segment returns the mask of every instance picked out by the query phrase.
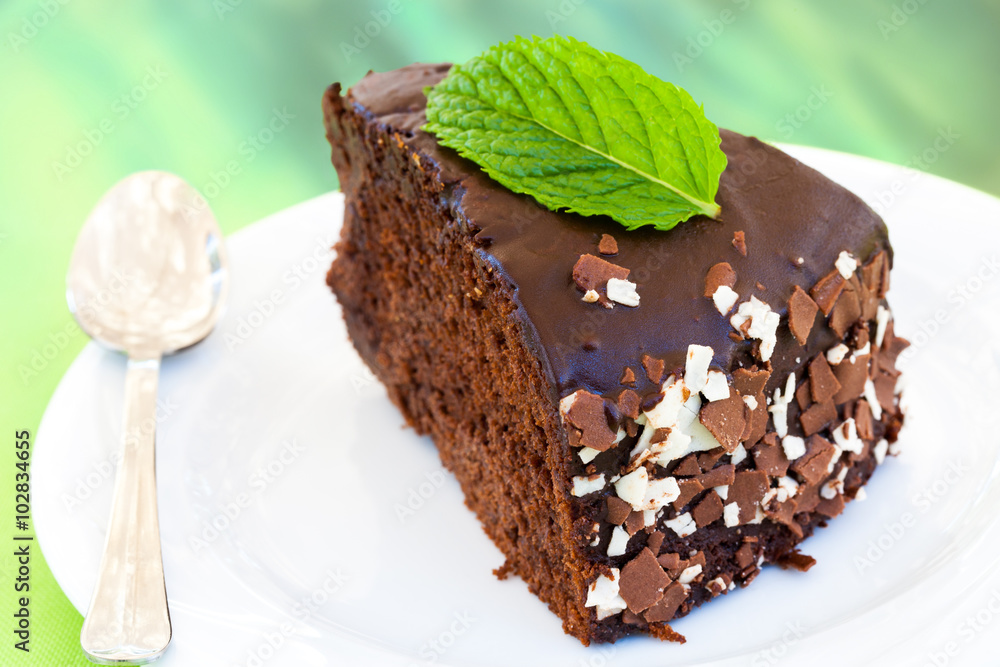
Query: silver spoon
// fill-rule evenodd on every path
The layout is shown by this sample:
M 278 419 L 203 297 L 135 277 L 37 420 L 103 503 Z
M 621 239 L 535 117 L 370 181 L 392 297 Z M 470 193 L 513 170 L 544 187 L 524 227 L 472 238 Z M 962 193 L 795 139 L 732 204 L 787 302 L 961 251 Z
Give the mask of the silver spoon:
M 198 343 L 209 334 L 218 319 L 228 288 L 227 263 L 220 230 L 204 199 L 177 175 L 151 171 L 134 174 L 117 183 L 100 201 L 83 226 L 74 248 L 67 277 L 67 302 L 80 327 L 98 343 L 128 355 L 121 449 L 107 534 L 98 577 L 81 633 L 81 646 L 90 659 L 101 664 L 142 664 L 161 657 L 171 638 L 158 525 L 155 474 L 155 418 L 158 376 L 161 357 Z

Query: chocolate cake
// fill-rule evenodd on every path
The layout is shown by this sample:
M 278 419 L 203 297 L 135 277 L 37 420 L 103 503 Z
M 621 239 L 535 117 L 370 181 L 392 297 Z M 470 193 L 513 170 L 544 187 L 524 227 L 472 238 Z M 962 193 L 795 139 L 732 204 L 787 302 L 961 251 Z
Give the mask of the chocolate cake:
M 612 641 L 637 632 L 683 642 L 667 623 L 706 602 L 750 583 L 766 562 L 806 570 L 814 561 L 797 550 L 799 543 L 864 493 L 864 485 L 894 444 L 903 419 L 896 393 L 896 358 L 907 342 L 896 336 L 886 300 L 892 254 L 884 222 L 853 194 L 788 155 L 753 138 L 722 129 L 721 146 L 729 161 L 717 193 L 720 220 L 695 217 L 667 232 L 646 227 L 630 232 L 608 218 L 553 212 L 491 180 L 479 167 L 424 133 L 425 88 L 445 77 L 450 65 L 417 65 L 385 73 L 370 73 L 343 95 L 337 83 L 323 97 L 325 125 L 346 203 L 342 236 L 328 277 L 356 348 L 415 430 L 431 437 L 486 532 L 507 558 L 497 576 L 518 575 L 563 621 L 565 631 L 584 643 Z

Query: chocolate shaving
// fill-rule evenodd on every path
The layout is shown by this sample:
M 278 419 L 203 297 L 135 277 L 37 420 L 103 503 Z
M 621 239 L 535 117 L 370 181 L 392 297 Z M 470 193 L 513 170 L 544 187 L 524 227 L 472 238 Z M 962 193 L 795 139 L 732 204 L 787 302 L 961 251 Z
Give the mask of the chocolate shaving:
M 868 376 L 869 355 L 856 357 L 850 356 L 833 368 L 834 374 L 841 387 L 833 397 L 833 402 L 839 405 L 861 396 L 864 390 L 864 386 Z
M 655 604 L 663 597 L 665 588 L 672 582 L 658 562 L 653 554 L 648 548 L 644 548 L 639 554 L 625 565 L 621 570 L 619 594 L 634 613 L 640 613 Z
M 622 622 L 631 625 L 645 626 L 646 624 L 645 620 L 640 616 L 631 611 L 630 609 L 626 608 L 622 613 Z
M 705 281 L 705 287 L 704 296 L 711 298 L 720 286 L 725 286 L 730 288 L 734 287 L 736 280 L 736 274 L 729 263 L 722 262 L 714 265 L 708 270 Z
M 805 537 L 801 526 L 795 521 L 794 517 L 797 510 L 797 503 L 794 498 L 790 498 L 781 503 L 777 503 L 774 499 L 770 504 L 769 509 L 765 509 L 765 515 L 773 521 L 783 524 L 799 538 Z
M 800 410 L 806 410 L 812 403 L 811 383 L 808 378 L 807 378 L 797 387 L 794 394 Z
M 883 266 L 887 258 L 886 250 L 879 250 L 862 268 L 861 274 L 865 285 L 870 292 L 877 296 L 881 296 L 881 287 Z
M 794 569 L 804 573 L 816 564 L 815 558 L 798 552 L 793 552 L 783 555 L 775 563 L 784 569 Z
M 774 432 L 768 434 L 751 450 L 756 468 L 774 477 L 780 477 L 785 475 L 790 464 L 778 439 Z
M 830 518 L 838 516 L 843 510 L 845 506 L 845 500 L 843 495 L 838 493 L 831 499 L 821 498 L 816 507 L 816 511 Z
M 770 371 L 762 370 L 739 368 L 733 372 L 734 387 L 741 396 L 756 396 L 764 391 L 765 387 L 770 376 Z
M 702 406 L 699 415 L 699 420 L 712 434 L 727 452 L 732 452 L 739 444 L 746 423 L 745 414 L 745 404 L 740 396 L 733 394 L 729 398 L 710 402 Z
M 716 492 L 710 491 L 691 511 L 691 515 L 696 524 L 699 528 L 707 526 L 723 516 L 723 502 Z
M 854 415 L 857 433 L 861 440 L 874 440 L 873 419 L 872 409 L 866 399 L 861 399 L 855 404 Z
M 669 435 L 670 430 L 667 428 L 656 428 L 654 432 L 650 439 L 650 444 L 655 444 L 666 441 Z
M 799 415 L 799 420 L 805 435 L 810 436 L 820 431 L 837 418 L 837 412 L 835 404 L 831 401 L 825 401 L 825 402 L 813 404 L 809 409 Z
M 877 296 L 869 290 L 867 286 L 861 281 L 857 281 L 856 289 L 861 303 L 861 319 L 867 322 L 876 318 L 877 314 L 877 308 L 879 304 L 879 300 Z
M 884 340 L 881 348 L 880 361 L 883 367 L 887 370 L 894 368 L 899 354 L 910 345 L 908 341 L 895 335 L 894 328 L 894 324 L 891 319 L 887 326 Z
M 633 371 L 630 367 L 626 367 L 622 375 L 620 380 L 620 384 L 635 387 L 636 378 Z
M 760 569 L 754 565 L 749 566 L 739 573 L 742 580 L 741 583 L 741 587 L 747 587 L 760 573 Z
M 841 388 L 840 384 L 830 366 L 824 354 L 819 354 L 812 359 L 809 364 L 809 374 L 811 395 L 814 402 L 821 403 L 828 401 L 834 397 Z
M 737 565 L 741 570 L 755 563 L 756 559 L 754 549 L 752 544 L 748 542 L 744 542 L 734 554 Z
M 682 573 L 688 566 L 688 561 L 682 559 L 676 568 L 670 569 L 667 570 L 669 576 L 673 579 L 678 579 Z
M 605 451 L 613 446 L 616 435 L 609 427 L 605 413 L 604 398 L 581 389 L 565 416 L 565 420 L 572 428 L 568 429 L 570 444 L 576 447 L 588 447 L 601 451 Z
M 855 339 L 853 346 L 856 350 L 863 348 L 870 343 L 870 335 L 866 323 L 864 327 L 856 329 L 854 337 Z
M 891 412 L 895 412 L 895 387 L 898 379 L 889 373 L 880 373 L 873 381 L 877 398 L 880 405 L 884 410 Z
M 618 246 L 614 237 L 609 234 L 603 234 L 599 242 L 598 247 L 599 253 L 603 255 L 616 255 L 618 252 Z
M 747 247 L 745 239 L 745 231 L 739 230 L 734 232 L 734 237 L 732 243 L 739 253 L 744 256 L 747 256 Z
M 746 447 L 752 447 L 763 438 L 766 432 L 768 420 L 768 412 L 764 393 L 762 391 L 755 396 L 757 403 L 757 408 L 749 412 L 749 417 L 747 427 L 741 437 Z
M 801 513 L 806 513 L 814 511 L 820 500 L 819 493 L 819 483 L 804 485 L 800 485 L 799 490 L 796 494 L 795 499 L 797 503 L 797 511 Z
M 769 487 L 768 475 L 762 471 L 748 471 L 737 473 L 729 489 L 727 502 L 736 502 L 739 509 L 739 519 L 741 524 L 747 524 L 756 517 L 756 508 L 766 493 Z
M 641 399 L 637 393 L 630 389 L 626 389 L 619 394 L 617 403 L 620 412 L 628 417 L 635 420 L 639 415 Z
M 733 484 L 735 476 L 735 466 L 731 464 L 726 464 L 711 469 L 696 479 L 701 483 L 704 488 L 711 488 L 717 486 Z
M 835 452 L 834 445 L 824 438 L 818 435 L 813 435 L 808 438 L 806 453 L 791 463 L 791 469 L 798 474 L 810 485 L 817 484 L 827 476 L 827 470 Z
M 627 502 L 615 496 L 608 496 L 607 501 L 607 515 L 606 519 L 608 523 L 618 526 L 622 525 L 631 513 L 632 509 L 631 505 Z
M 788 302 L 788 322 L 789 328 L 795 338 L 800 345 L 805 345 L 814 324 L 819 307 L 813 299 L 800 287 L 796 286 Z
M 722 456 L 726 454 L 725 448 L 720 447 L 704 452 L 698 453 L 698 463 L 702 470 L 711 470 Z
M 675 553 L 665 553 L 658 556 L 657 561 L 665 570 L 677 570 L 680 566 L 681 560 L 679 554 Z
M 644 519 L 643 512 L 633 510 L 625 520 L 625 529 L 630 537 L 644 528 Z
M 683 479 L 677 481 L 680 493 L 677 499 L 673 502 L 673 506 L 679 510 L 685 506 L 706 487 L 697 479 Z
M 646 372 L 648 378 L 654 385 L 658 385 L 662 382 L 665 366 L 665 362 L 661 359 L 655 358 L 645 353 L 642 357 L 641 362 Z
M 665 537 L 664 533 L 657 531 L 652 531 L 647 539 L 647 546 L 654 555 L 658 554 Z
M 674 581 L 665 588 L 661 597 L 656 604 L 647 609 L 644 615 L 645 619 L 650 622 L 665 621 L 669 621 L 674 617 L 681 605 L 687 597 L 687 593 L 683 585 L 678 582 Z
M 690 477 L 701 474 L 701 469 L 698 463 L 696 454 L 689 454 L 679 461 L 672 472 L 673 475 L 678 476 Z
M 845 280 L 838 270 L 834 269 L 829 273 L 818 281 L 810 291 L 811 297 L 825 316 L 829 315 L 846 284 Z
M 843 338 L 854 323 L 858 321 L 861 317 L 862 310 L 858 294 L 851 286 L 845 288 L 836 303 L 829 321 L 829 325 L 840 338 Z

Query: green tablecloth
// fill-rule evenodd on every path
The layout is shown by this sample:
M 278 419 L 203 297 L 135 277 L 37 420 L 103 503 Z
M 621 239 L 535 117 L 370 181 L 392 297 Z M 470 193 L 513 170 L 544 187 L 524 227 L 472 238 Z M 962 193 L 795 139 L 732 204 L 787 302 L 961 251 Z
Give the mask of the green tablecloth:
M 154 168 L 177 172 L 205 191 L 227 233 L 263 216 L 336 187 L 321 129 L 319 97 L 330 81 L 354 82 L 369 69 L 388 69 L 414 61 L 462 60 L 514 34 L 570 34 L 639 62 L 655 74 L 686 87 L 718 124 L 770 139 L 822 146 L 916 166 L 1000 194 L 1000 135 L 997 130 L 1000 4 L 986 0 L 945 3 L 941 0 L 849 1 L 835 3 L 728 0 L 653 3 L 592 0 L 520 0 L 501 3 L 456 0 L 252 3 L 235 0 L 112 3 L 65 0 L 8 1 L 0 5 L 0 265 L 4 356 L 1 412 L 5 433 L 36 429 L 51 392 L 86 340 L 71 322 L 63 300 L 63 276 L 78 227 L 104 189 L 131 171 Z M 36 552 L 31 565 L 31 653 L 17 651 L 9 629 L 1 634 L 0 665 L 86 665 L 76 643 L 81 622 Z M 0 615 L 8 629 L 17 603 L 13 585 L 18 570 L 11 547 L 0 548 Z M 7 445 L 2 537 L 9 546 L 13 528 L 14 443 Z M 942 151 L 932 149 L 941 132 L 958 137 Z

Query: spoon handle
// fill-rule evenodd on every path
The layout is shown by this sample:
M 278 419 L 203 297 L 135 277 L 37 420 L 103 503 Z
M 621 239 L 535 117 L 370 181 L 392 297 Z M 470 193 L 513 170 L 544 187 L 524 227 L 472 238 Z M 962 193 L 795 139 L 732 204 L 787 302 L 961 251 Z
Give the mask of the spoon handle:
M 158 524 L 155 467 L 156 402 L 160 357 L 129 358 L 126 379 L 121 454 L 117 470 L 110 520 L 100 569 L 88 612 L 81 631 L 81 646 L 90 659 L 101 664 L 141 664 L 157 659 L 165 650 L 171 639 L 171 627 L 166 595 Z

